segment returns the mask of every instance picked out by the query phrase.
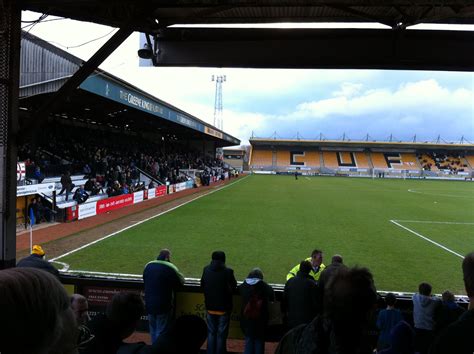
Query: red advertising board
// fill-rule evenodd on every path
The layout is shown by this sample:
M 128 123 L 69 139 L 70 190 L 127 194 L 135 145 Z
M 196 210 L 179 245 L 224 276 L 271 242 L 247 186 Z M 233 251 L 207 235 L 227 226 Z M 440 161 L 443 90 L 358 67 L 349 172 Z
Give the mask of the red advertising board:
M 97 214 L 105 213 L 106 212 L 124 207 L 125 206 L 132 205 L 133 203 L 134 197 L 133 199 L 133 194 L 125 194 L 127 195 L 122 195 L 102 200 L 97 201 Z
M 167 190 L 166 186 L 160 186 L 156 188 L 156 192 L 155 196 L 158 197 L 166 195 L 166 190 Z

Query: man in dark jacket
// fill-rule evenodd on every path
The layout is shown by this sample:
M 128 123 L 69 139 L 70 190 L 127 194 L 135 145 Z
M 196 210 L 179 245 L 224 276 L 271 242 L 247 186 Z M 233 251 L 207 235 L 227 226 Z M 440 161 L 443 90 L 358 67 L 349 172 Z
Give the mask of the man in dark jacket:
M 229 327 L 230 316 L 232 309 L 232 296 L 237 284 L 233 270 L 225 266 L 225 253 L 221 251 L 215 251 L 212 255 L 212 260 L 210 264 L 204 268 L 201 280 L 201 284 L 204 294 L 207 313 L 208 336 L 207 349 L 207 354 L 226 354 L 226 343 Z
M 32 251 L 31 255 L 24 258 L 18 262 L 17 267 L 27 267 L 41 269 L 50 273 L 56 276 L 59 276 L 59 271 L 50 263 L 44 259 L 45 253 L 40 245 L 34 245 Z
M 150 329 L 150 333 L 152 344 L 156 341 L 158 337 L 169 329 L 173 318 L 173 303 L 174 293 L 180 286 L 184 284 L 184 278 L 175 265 L 170 262 L 171 252 L 167 249 L 162 249 L 159 254 L 156 261 L 149 262 L 145 267 L 143 275 L 145 291 L 145 302 L 148 315 Z
M 325 268 L 321 273 L 318 284 L 318 313 L 321 313 L 323 308 L 324 288 L 328 283 L 330 279 L 338 270 L 342 268 L 347 268 L 343 263 L 343 259 L 341 255 L 336 254 L 332 257 L 332 261 L 330 265 Z
M 310 323 L 317 313 L 317 285 L 315 280 L 309 275 L 312 268 L 310 261 L 305 260 L 300 263 L 298 272 L 295 277 L 290 278 L 285 285 L 283 298 L 281 303 L 283 316 L 286 317 L 288 327 L 293 328 L 301 324 Z
M 269 302 L 273 302 L 275 299 L 273 288 L 263 281 L 263 273 L 258 267 L 251 271 L 246 279 L 239 287 L 239 292 L 242 298 L 241 319 L 241 327 L 245 336 L 245 354 L 264 354 L 265 332 L 269 317 Z
M 62 188 L 58 194 L 59 195 L 61 195 L 65 190 L 66 194 L 66 201 L 68 200 L 69 194 L 72 190 L 74 187 L 69 171 L 66 172 L 66 173 L 61 176 L 61 180 L 60 180 Z
M 458 320 L 447 327 L 437 338 L 432 347 L 431 353 L 434 354 L 450 353 L 463 354 L 470 354 L 474 353 L 474 340 L 472 335 L 474 332 L 474 252 L 472 252 L 466 255 L 462 264 L 465 288 L 469 299 L 469 308 Z
M 337 271 L 326 288 L 324 313 L 317 316 L 309 324 L 297 326 L 286 334 L 281 340 L 275 354 L 303 353 L 310 354 L 331 353 L 372 354 L 373 350 L 367 337 L 370 314 L 376 302 L 377 296 L 371 273 L 365 268 L 348 268 Z

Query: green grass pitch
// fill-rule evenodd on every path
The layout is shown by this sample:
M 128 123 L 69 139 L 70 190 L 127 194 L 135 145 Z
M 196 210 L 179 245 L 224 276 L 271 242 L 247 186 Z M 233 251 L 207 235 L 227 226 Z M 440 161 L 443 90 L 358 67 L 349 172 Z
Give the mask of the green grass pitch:
M 366 266 L 373 272 L 377 288 L 383 290 L 415 292 L 420 281 L 432 283 L 434 292 L 439 293 L 447 289 L 459 294 L 465 294 L 461 272 L 461 258 L 440 246 L 463 256 L 474 249 L 474 183 L 446 181 L 319 177 L 270 176 L 255 175 L 239 179 L 234 184 L 81 250 L 58 260 L 68 263 L 71 269 L 104 272 L 141 274 L 146 263 L 155 258 L 160 248 L 171 248 L 172 260 L 187 277 L 199 278 L 213 250 L 225 250 L 228 264 L 234 269 L 238 280 L 242 280 L 252 268 L 257 266 L 263 269 L 267 282 L 284 283 L 288 270 L 307 256 L 315 247 L 323 250 L 326 264 L 330 263 L 330 257 L 336 253 L 343 255 L 346 264 Z M 414 234 L 416 233 L 438 243 L 438 246 Z M 389 221 L 394 220 L 411 232 Z

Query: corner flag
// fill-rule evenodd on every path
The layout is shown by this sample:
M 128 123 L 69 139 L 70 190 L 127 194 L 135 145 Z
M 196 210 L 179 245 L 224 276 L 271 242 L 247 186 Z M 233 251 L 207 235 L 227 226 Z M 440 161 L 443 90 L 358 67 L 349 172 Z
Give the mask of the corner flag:
M 33 226 L 35 223 L 35 217 L 34 213 L 33 208 L 30 208 L 29 212 L 30 226 Z

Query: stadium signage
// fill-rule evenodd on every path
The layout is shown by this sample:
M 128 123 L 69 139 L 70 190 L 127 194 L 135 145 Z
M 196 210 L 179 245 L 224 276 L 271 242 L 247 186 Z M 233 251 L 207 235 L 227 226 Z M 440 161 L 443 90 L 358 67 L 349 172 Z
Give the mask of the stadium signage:
M 223 134 L 220 132 L 214 129 L 207 127 L 206 126 L 204 132 L 209 135 L 223 139 Z
M 155 104 L 150 101 L 143 99 L 126 91 L 120 90 L 119 93 L 119 97 L 123 100 L 127 101 L 130 104 L 144 109 L 151 112 L 164 114 L 163 113 L 163 108 L 158 105 Z
M 91 202 L 93 203 L 88 203 L 79 205 L 78 210 L 78 220 L 83 219 L 88 217 L 95 216 L 97 212 L 97 202 Z
M 54 189 L 54 183 L 48 183 L 44 184 L 27 185 L 23 186 L 17 186 L 17 197 L 36 194 L 43 193 L 51 193 Z
M 144 195 L 143 191 L 141 191 L 133 193 L 133 203 L 135 204 L 143 201 L 144 199 Z
M 125 206 L 131 205 L 133 204 L 134 196 L 131 194 L 126 194 L 128 195 L 123 195 L 109 198 L 104 200 L 99 200 L 97 203 L 97 207 L 96 209 L 98 214 L 104 213 L 109 211 L 121 208 Z
M 148 190 L 148 194 L 147 199 L 152 199 L 156 197 L 156 188 L 151 188 L 149 189 Z
M 155 195 L 156 197 L 160 197 L 166 195 L 167 190 L 166 186 L 160 186 L 155 189 Z

